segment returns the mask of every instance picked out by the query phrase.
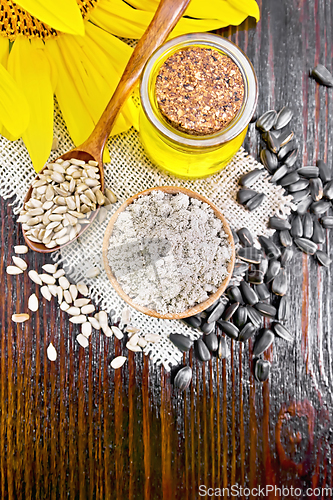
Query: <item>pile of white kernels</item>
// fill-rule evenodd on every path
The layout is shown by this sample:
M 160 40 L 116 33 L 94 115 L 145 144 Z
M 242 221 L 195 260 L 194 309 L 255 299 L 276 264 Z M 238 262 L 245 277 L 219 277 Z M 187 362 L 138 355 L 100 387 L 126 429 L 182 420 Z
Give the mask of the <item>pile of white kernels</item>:
M 100 175 L 97 161 L 85 161 L 74 158 L 67 160 L 60 159 L 48 164 L 32 183 L 32 191 L 31 198 L 26 202 L 18 220 L 21 224 L 27 238 L 32 242 L 44 244 L 46 248 L 51 249 L 65 244 L 74 239 L 80 232 L 83 226 L 91 223 L 91 216 L 98 206 L 109 205 L 117 201 L 116 196 L 107 188 L 104 195 L 101 190 Z
M 52 297 L 56 299 L 61 310 L 65 312 L 70 316 L 69 321 L 80 326 L 81 331 L 76 336 L 77 342 L 84 348 L 89 347 L 89 339 L 92 334 L 93 330 L 102 330 L 106 337 L 114 336 L 120 340 L 125 339 L 125 346 L 129 351 L 141 352 L 149 342 L 154 343 L 160 341 L 160 335 L 140 332 L 140 329 L 130 324 L 130 309 L 125 306 L 122 312 L 121 323 L 122 329 L 114 325 L 109 326 L 109 314 L 105 311 L 95 312 L 95 307 L 88 296 L 89 292 L 88 287 L 83 281 L 73 284 L 66 278 L 64 269 L 58 268 L 57 264 L 44 264 L 40 273 L 35 270 L 28 270 L 29 279 L 40 286 L 40 293 L 47 301 L 51 301 Z M 28 247 L 24 245 L 20 245 L 13 247 L 16 255 L 12 257 L 13 265 L 7 266 L 7 274 L 12 275 L 20 275 L 28 269 L 28 264 L 20 255 L 28 253 Z M 29 298 L 27 306 L 30 312 L 19 312 L 12 315 L 12 320 L 17 323 L 23 323 L 29 320 L 31 312 L 37 312 L 39 308 L 39 299 L 34 292 Z M 120 368 L 127 360 L 127 356 L 118 356 L 111 361 L 111 368 Z M 55 361 L 57 357 L 57 351 L 51 342 L 47 349 L 47 356 L 51 361 Z

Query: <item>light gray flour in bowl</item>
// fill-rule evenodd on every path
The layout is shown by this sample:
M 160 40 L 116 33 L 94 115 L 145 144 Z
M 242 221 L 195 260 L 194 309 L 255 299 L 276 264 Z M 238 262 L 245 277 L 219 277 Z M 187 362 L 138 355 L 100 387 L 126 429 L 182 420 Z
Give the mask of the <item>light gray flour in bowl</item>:
M 157 190 L 138 198 L 123 211 L 119 215 L 114 225 L 108 248 L 108 259 L 112 272 L 125 293 L 137 304 L 156 311 L 161 314 L 180 313 L 208 299 L 211 294 L 215 292 L 227 276 L 227 269 L 232 256 L 232 247 L 225 232 L 221 221 L 209 205 L 182 193 L 170 194 Z

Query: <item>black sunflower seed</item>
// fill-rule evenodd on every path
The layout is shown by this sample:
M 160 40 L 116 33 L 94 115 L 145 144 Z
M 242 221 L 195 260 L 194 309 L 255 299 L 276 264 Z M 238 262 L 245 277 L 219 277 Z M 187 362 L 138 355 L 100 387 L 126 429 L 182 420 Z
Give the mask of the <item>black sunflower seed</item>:
M 310 193 L 310 192 L 309 188 L 306 188 L 306 189 L 293 193 L 293 199 L 294 203 L 298 203 L 302 201 L 308 197 Z M 310 196 L 310 198 L 312 202 L 312 198 Z
M 189 386 L 191 382 L 192 378 L 192 371 L 191 367 L 187 366 L 182 368 L 177 372 L 173 382 L 175 389 L 176 389 L 181 392 L 187 389 Z
M 241 204 L 243 205 L 252 198 L 258 194 L 256 191 L 249 189 L 240 189 L 237 194 L 237 201 Z
M 293 116 L 293 111 L 292 113 L 291 109 L 286 106 L 285 105 L 280 111 L 277 116 L 277 119 L 274 128 L 277 130 L 284 128 L 291 120 Z
M 292 246 L 293 241 L 290 233 L 288 230 L 284 230 L 279 232 L 279 238 L 282 245 L 283 246 L 285 247 Z
M 333 181 L 329 181 L 325 183 L 323 191 L 324 196 L 330 200 L 333 200 Z
M 332 180 L 332 175 L 331 168 L 322 160 L 317 160 L 316 164 L 318 168 L 320 178 L 321 178 L 323 183 L 325 183 L 331 180 Z
M 238 258 L 242 260 L 249 263 L 259 264 L 261 261 L 262 255 L 261 251 L 254 247 L 243 247 L 245 248 L 240 248 L 238 251 Z
M 205 312 L 208 313 L 212 311 L 221 301 L 220 298 L 216 300 L 212 305 L 205 309 Z
M 244 274 L 245 274 L 249 267 L 247 263 L 243 262 L 237 262 L 234 267 L 233 272 L 233 276 L 240 276 Z
M 264 382 L 269 378 L 270 372 L 270 364 L 269 360 L 257 359 L 255 363 L 254 371 L 254 375 L 257 381 L 260 382 Z
M 294 243 L 305 253 L 310 255 L 314 255 L 316 253 L 317 249 L 317 244 L 312 241 L 305 238 L 294 238 Z
M 239 239 L 238 236 L 236 232 L 232 227 L 231 229 L 232 235 L 234 240 L 234 244 L 237 245 L 239 243 Z
M 296 148 L 288 154 L 286 158 L 283 159 L 285 165 L 286 165 L 290 168 L 294 165 L 296 161 L 298 156 L 299 150 L 300 149 Z M 289 142 L 288 144 L 290 144 Z
M 265 275 L 267 271 L 269 263 L 267 258 L 266 257 L 262 257 L 262 259 L 260 263 L 258 265 L 258 271 L 260 271 Z
M 201 324 L 202 321 L 201 318 L 200 318 L 196 316 L 191 316 L 193 317 L 183 318 L 183 321 L 190 326 L 194 328 L 199 328 Z
M 262 151 L 261 149 L 260 157 L 261 161 L 270 174 L 273 174 L 278 167 L 278 165 L 279 161 L 277 156 L 269 150 L 267 149 L 263 149 Z
M 281 161 L 285 158 L 286 158 L 289 153 L 294 150 L 296 144 L 295 141 L 289 141 L 280 149 L 277 156 L 280 161 Z
M 281 266 L 281 262 L 275 259 L 271 259 L 269 265 L 265 278 L 265 282 L 268 283 L 269 283 L 276 277 L 280 270 Z
M 264 236 L 259 236 L 259 241 L 266 254 L 269 259 L 274 258 L 279 258 L 281 254 L 280 250 L 277 246 L 272 240 L 271 238 L 268 238 Z
M 289 141 L 288 143 L 279 150 L 278 155 L 277 155 L 279 160 L 282 161 L 286 158 L 289 153 L 295 149 L 295 141 Z
M 291 234 L 293 237 L 294 238 L 298 238 L 303 236 L 303 224 L 300 215 L 296 215 L 292 222 L 291 229 Z
M 313 202 L 311 206 L 311 210 L 314 214 L 319 215 L 320 215 L 328 211 L 331 206 L 330 202 L 322 200 L 315 202 Z
M 257 303 L 259 299 L 256 293 L 247 282 L 242 281 L 240 284 L 240 288 L 242 295 L 243 298 L 246 304 L 253 305 Z
M 261 326 L 262 318 L 258 311 L 251 306 L 247 306 L 248 318 L 253 325 L 258 328 Z
M 233 321 L 238 328 L 240 328 L 244 326 L 247 320 L 247 308 L 244 306 L 240 306 L 235 312 L 233 316 Z
M 315 68 L 313 68 L 311 72 L 311 76 L 314 77 L 317 82 L 321 84 L 326 86 L 331 87 L 333 86 L 333 77 L 329 70 L 323 65 L 322 64 L 318 64 Z
M 294 339 L 290 333 L 287 329 L 285 329 L 287 328 L 280 323 L 276 322 L 274 323 L 273 324 L 273 330 L 276 335 L 280 337 L 289 342 L 293 342 Z
M 294 252 L 292 248 L 290 247 L 286 247 L 282 252 L 280 260 L 282 266 L 284 267 L 291 262 Z
M 200 327 L 203 332 L 207 335 L 213 333 L 211 332 L 215 332 L 216 324 L 216 322 L 209 323 L 205 322 Z
M 266 135 L 265 139 L 268 147 L 270 151 L 276 154 L 279 151 L 280 147 L 280 142 L 278 137 L 270 131 L 266 133 Z
M 320 250 L 318 250 L 315 255 L 317 259 L 320 264 L 326 267 L 329 267 L 331 260 L 328 255 L 324 252 Z
M 269 329 L 264 329 L 259 332 L 259 333 L 256 338 L 253 349 L 253 355 L 257 356 L 261 354 L 270 347 L 270 346 L 274 341 L 275 337 L 273 332 Z
M 313 234 L 313 220 L 310 213 L 307 213 L 303 215 L 303 237 L 309 239 L 311 239 Z
M 282 296 L 286 294 L 288 287 L 288 282 L 286 273 L 284 269 L 281 269 L 277 276 L 273 279 L 271 288 L 273 293 L 277 295 Z
M 297 213 L 300 215 L 304 215 L 302 214 L 306 213 L 313 201 L 311 195 L 310 197 L 309 194 L 301 200 L 297 206 Z
M 300 176 L 303 177 L 310 179 L 311 178 L 315 178 L 319 176 L 319 168 L 315 166 L 306 166 L 298 169 L 297 171 Z
M 264 273 L 261 271 L 259 270 L 255 270 L 250 272 L 247 274 L 247 279 L 248 283 L 254 284 L 254 285 L 263 283 L 264 277 Z
M 307 188 L 309 185 L 309 180 L 305 179 L 299 179 L 297 182 L 293 183 L 288 186 L 288 191 L 291 193 L 297 192 Z
M 170 341 L 180 350 L 183 352 L 186 352 L 190 350 L 193 344 L 193 342 L 190 338 L 185 336 L 185 335 L 174 333 L 173 333 L 169 335 L 169 337 Z
M 281 148 L 291 141 L 294 137 L 294 133 L 292 130 L 291 132 L 287 130 L 283 132 L 279 135 L 280 148 Z
M 291 229 L 291 225 L 289 221 L 286 219 L 282 219 L 278 217 L 274 216 L 269 218 L 269 227 L 273 229 L 280 230 L 284 230 L 284 229 L 288 230 Z
M 218 323 L 224 334 L 233 339 L 237 339 L 239 334 L 239 329 L 233 324 L 227 321 L 219 320 Z
M 296 171 L 289 173 L 279 180 L 278 184 L 279 184 L 284 187 L 288 186 L 295 183 L 300 180 L 299 173 Z
M 264 114 L 260 116 L 256 123 L 256 127 L 261 130 L 265 132 L 269 131 L 275 124 L 277 119 L 277 114 L 275 110 L 269 110 L 264 113 Z
M 286 165 L 282 165 L 276 170 L 271 178 L 271 182 L 274 183 L 278 182 L 281 179 L 288 174 L 289 171 L 287 166 Z
M 226 338 L 221 336 L 219 339 L 219 343 L 218 348 L 217 355 L 220 360 L 224 359 L 227 357 L 228 349 L 227 345 Z
M 260 301 L 262 301 L 266 300 L 270 298 L 270 293 L 265 283 L 262 283 L 255 286 L 255 290 Z
M 267 136 L 272 135 L 273 135 L 276 140 L 281 135 L 281 131 L 279 130 L 271 129 L 271 130 L 267 132 L 263 132 L 262 135 L 263 141 L 264 139 L 267 143 L 269 137 Z
M 326 237 L 325 232 L 323 228 L 317 219 L 315 219 L 313 223 L 313 230 L 312 241 L 318 244 L 321 244 L 325 242 Z
M 219 302 L 216 307 L 212 310 L 207 318 L 206 322 L 208 323 L 212 323 L 218 320 L 222 315 L 224 311 L 226 306 L 224 303 L 220 302 Z
M 198 339 L 194 341 L 194 349 L 195 355 L 197 359 L 203 362 L 209 361 L 211 359 L 211 355 L 209 350 L 205 343 L 204 343 L 202 339 Z
M 265 198 L 265 194 L 263 193 L 258 193 L 258 194 L 246 202 L 244 205 L 249 211 L 252 211 L 259 207 Z
M 281 296 L 278 307 L 277 313 L 277 317 L 279 321 L 283 321 L 287 319 L 289 317 L 290 309 L 290 303 L 288 298 L 284 295 L 285 296 Z
M 227 294 L 231 302 L 236 302 L 243 303 L 243 300 L 241 292 L 238 286 L 232 286 L 227 290 Z
M 253 239 L 252 235 L 248 229 L 244 227 L 244 228 L 239 229 L 237 232 L 239 239 L 242 245 L 246 247 L 254 245 L 253 244 Z
M 224 311 L 223 315 L 223 319 L 226 321 L 228 321 L 233 315 L 238 308 L 240 304 L 238 303 L 240 302 L 234 302 Z
M 255 327 L 252 323 L 247 323 L 242 329 L 240 332 L 238 339 L 240 342 L 244 342 L 246 341 L 253 336 L 256 332 L 257 331 Z
M 332 229 L 333 227 L 333 216 L 325 216 L 321 218 L 321 222 L 322 226 L 326 229 Z
M 313 201 L 319 201 L 323 196 L 323 185 L 322 180 L 318 177 L 319 178 L 314 178 L 310 179 L 310 191 Z
M 271 318 L 275 318 L 276 314 L 276 309 L 273 305 L 263 302 L 259 302 L 254 306 L 259 313 L 263 316 Z
M 217 351 L 218 349 L 218 345 L 219 343 L 217 335 L 215 333 L 211 333 L 209 334 L 204 336 L 203 339 L 204 342 L 208 348 L 211 353 L 213 353 Z
M 244 187 L 246 188 L 250 187 L 256 182 L 259 177 L 263 175 L 264 171 L 261 169 L 257 168 L 243 175 L 239 178 L 239 184 Z

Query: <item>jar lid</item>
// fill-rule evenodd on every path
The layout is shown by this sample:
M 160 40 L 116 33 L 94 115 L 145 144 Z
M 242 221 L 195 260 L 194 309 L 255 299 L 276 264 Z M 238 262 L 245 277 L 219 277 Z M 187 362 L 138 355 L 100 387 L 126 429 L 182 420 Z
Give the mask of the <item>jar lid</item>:
M 180 36 L 168 41 L 156 50 L 148 61 L 144 69 L 140 87 L 141 103 L 146 116 L 158 131 L 168 139 L 182 145 L 199 148 L 216 146 L 229 141 L 236 137 L 246 128 L 252 117 L 257 103 L 258 89 L 256 76 L 252 65 L 248 58 L 234 43 L 218 35 L 207 33 L 195 33 Z M 164 118 L 159 109 L 157 104 L 151 96 L 155 96 L 155 85 L 158 72 L 165 61 L 173 54 L 179 51 L 194 46 L 198 46 L 206 48 L 217 49 L 230 58 L 238 67 L 242 75 L 244 83 L 244 97 L 242 105 L 237 115 L 226 127 L 215 133 L 208 135 L 191 135 L 175 128 Z

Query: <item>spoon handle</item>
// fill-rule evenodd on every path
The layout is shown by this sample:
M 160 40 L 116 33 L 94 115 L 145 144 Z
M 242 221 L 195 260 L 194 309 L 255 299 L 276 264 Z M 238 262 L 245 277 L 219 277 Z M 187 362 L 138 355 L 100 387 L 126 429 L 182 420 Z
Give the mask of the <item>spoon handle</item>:
M 101 158 L 107 140 L 109 136 L 117 116 L 123 104 L 136 86 L 144 67 L 151 54 L 164 42 L 169 34 L 175 26 L 189 4 L 190 0 L 160 0 L 159 5 L 151 22 L 136 46 L 112 97 L 93 131 L 87 140 L 78 149 L 82 149 L 89 152 L 96 158 Z

